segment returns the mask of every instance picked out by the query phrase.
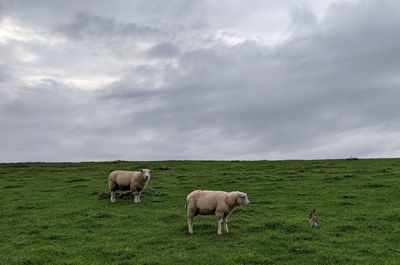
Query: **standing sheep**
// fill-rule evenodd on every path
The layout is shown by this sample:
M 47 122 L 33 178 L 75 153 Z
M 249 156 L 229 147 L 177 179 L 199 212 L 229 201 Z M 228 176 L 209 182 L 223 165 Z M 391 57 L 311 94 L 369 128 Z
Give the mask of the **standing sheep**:
M 228 217 L 234 209 L 241 205 L 245 205 L 250 204 L 246 193 L 235 191 L 235 192 L 213 191 L 209 191 L 197 190 L 192 192 L 187 196 L 186 201 L 187 217 L 188 227 L 189 233 L 193 234 L 193 220 L 195 216 L 199 215 L 208 215 L 215 214 L 218 224 L 218 235 L 222 235 L 222 224 L 224 224 L 224 228 L 225 232 L 229 232 L 228 228 L 227 219 Z
M 123 191 L 128 190 L 132 190 L 134 197 L 134 202 L 139 204 L 141 192 L 147 185 L 150 179 L 150 174 L 151 170 L 147 169 L 142 169 L 139 171 L 126 171 L 118 170 L 111 172 L 108 179 L 109 187 L 111 195 L 110 198 L 111 202 L 115 202 L 116 191 L 121 190 Z

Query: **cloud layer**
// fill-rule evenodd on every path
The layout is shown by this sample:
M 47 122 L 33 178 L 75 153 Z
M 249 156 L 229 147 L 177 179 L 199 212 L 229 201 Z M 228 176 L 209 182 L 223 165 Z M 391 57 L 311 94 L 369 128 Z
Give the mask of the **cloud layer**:
M 245 5 L 240 1 L 173 1 L 165 8 L 162 1 L 138 1 L 108 5 L 109 1 L 90 3 L 42 1 L 32 6 L 29 1 L 0 2 L 0 147 L 0 161 L 46 161 L 198 159 L 292 159 L 362 157 L 391 157 L 400 155 L 400 133 L 398 100 L 400 79 L 400 4 L 394 1 L 358 1 L 306 1 L 295 5 L 289 1 L 254 1 Z

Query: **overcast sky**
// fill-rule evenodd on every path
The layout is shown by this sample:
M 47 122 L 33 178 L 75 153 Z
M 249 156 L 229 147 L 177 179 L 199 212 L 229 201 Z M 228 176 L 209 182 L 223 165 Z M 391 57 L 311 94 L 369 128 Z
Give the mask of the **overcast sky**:
M 400 157 L 400 0 L 299 1 L 251 0 L 214 0 L 58 1 L 0 1 L 0 161 L 88 161 L 111 160 L 229 159 L 315 159 L 357 157 Z

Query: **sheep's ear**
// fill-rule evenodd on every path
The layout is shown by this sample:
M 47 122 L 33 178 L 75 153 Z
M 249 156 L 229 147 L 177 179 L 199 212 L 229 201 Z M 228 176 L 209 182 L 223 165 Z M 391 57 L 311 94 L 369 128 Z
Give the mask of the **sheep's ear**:
M 143 169 L 139 169 L 141 170 L 139 171 L 143 173 L 144 172 Z

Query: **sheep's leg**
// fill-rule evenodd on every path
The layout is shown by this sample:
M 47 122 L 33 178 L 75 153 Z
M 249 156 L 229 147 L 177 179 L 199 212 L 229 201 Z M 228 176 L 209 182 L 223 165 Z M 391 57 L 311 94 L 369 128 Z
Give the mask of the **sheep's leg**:
M 135 191 L 133 192 L 134 198 L 134 202 L 136 203 L 140 202 L 139 196 L 137 191 Z
M 187 211 L 187 218 L 188 230 L 190 234 L 193 234 L 193 226 L 194 218 L 196 214 L 195 213 L 195 209 L 194 209 L 190 206 L 186 205 Z
M 227 222 L 228 216 L 226 216 L 223 221 L 224 223 L 224 229 L 226 233 L 229 233 L 228 224 L 228 220 Z
M 116 185 L 116 184 L 111 181 L 109 181 L 108 184 L 109 184 L 110 196 L 110 201 L 113 202 L 115 201 Z
M 188 221 L 187 219 L 188 225 L 188 230 L 190 234 L 193 234 L 193 226 L 194 216 L 190 215 L 188 215 Z
M 218 222 L 218 229 L 217 234 L 220 235 L 222 234 L 222 225 L 224 221 L 222 220 L 224 219 L 219 219 Z
M 216 214 L 215 214 L 217 219 L 218 225 L 218 229 L 217 234 L 220 235 L 222 234 L 222 226 L 224 222 L 223 213 L 216 212 Z

